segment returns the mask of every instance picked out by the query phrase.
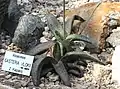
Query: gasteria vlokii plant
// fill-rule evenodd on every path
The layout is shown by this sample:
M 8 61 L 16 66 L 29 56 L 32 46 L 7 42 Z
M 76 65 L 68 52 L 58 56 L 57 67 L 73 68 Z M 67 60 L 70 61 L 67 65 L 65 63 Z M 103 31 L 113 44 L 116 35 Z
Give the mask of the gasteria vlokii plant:
M 52 33 L 52 34 L 56 39 L 54 41 L 51 41 L 51 43 L 53 42 L 53 44 L 52 43 L 51 48 L 53 49 L 51 52 L 52 56 L 48 56 L 44 53 L 40 55 L 36 56 L 36 59 L 38 59 L 34 62 L 32 72 L 32 77 L 34 85 L 38 86 L 40 83 L 40 78 L 46 74 L 50 71 L 54 71 L 58 74 L 65 85 L 69 86 L 71 85 L 70 82 L 69 78 L 68 73 L 70 73 L 79 77 L 83 77 L 82 76 L 83 71 L 82 70 L 79 66 L 80 65 L 86 67 L 87 65 L 87 61 L 85 60 L 90 60 L 101 64 L 104 65 L 104 63 L 100 61 L 96 58 L 85 52 L 80 49 L 78 51 L 78 45 L 77 47 L 74 41 L 82 42 L 93 45 L 92 44 L 92 41 L 87 37 L 83 35 L 73 34 L 72 33 L 72 28 L 74 20 L 79 20 L 80 22 L 84 22 L 84 19 L 76 15 L 72 16 L 74 17 L 70 19 L 65 22 L 65 31 L 63 28 L 61 24 L 55 17 L 55 16 L 49 13 L 47 13 L 46 16 L 47 22 L 50 29 Z M 44 45 L 46 44 L 47 46 L 50 42 L 41 44 L 40 43 L 39 47 L 41 52 L 46 49 L 50 48 L 50 46 L 48 47 Z

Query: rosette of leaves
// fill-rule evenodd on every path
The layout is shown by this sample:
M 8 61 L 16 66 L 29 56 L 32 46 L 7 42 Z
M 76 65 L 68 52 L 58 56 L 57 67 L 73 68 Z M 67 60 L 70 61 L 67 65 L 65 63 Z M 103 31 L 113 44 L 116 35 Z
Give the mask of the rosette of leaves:
M 38 49 L 36 48 L 40 49 L 41 51 L 41 52 L 46 49 L 47 49 L 51 46 L 51 47 L 53 50 L 51 52 L 52 56 L 46 56 L 48 55 L 44 53 L 40 55 L 36 56 L 36 59 L 38 59 L 34 62 L 32 72 L 32 77 L 34 85 L 38 86 L 40 83 L 40 78 L 46 74 L 50 71 L 52 71 L 52 70 L 56 72 L 65 85 L 70 86 L 71 86 L 68 73 L 70 73 L 79 77 L 82 77 L 83 73 L 83 72 L 80 66 L 87 67 L 87 60 L 93 61 L 101 64 L 104 65 L 104 63 L 103 63 L 96 58 L 87 53 L 83 52 L 79 47 L 75 45 L 75 41 L 82 42 L 87 46 L 87 44 L 92 45 L 92 41 L 87 37 L 83 35 L 73 34 L 72 32 L 72 28 L 74 21 L 75 20 L 79 20 L 81 23 L 84 22 L 84 19 L 76 15 L 72 16 L 74 17 L 70 19 L 65 22 L 65 31 L 63 28 L 61 24 L 55 17 L 55 16 L 49 13 L 47 15 L 46 13 L 47 24 L 48 22 L 48 27 L 49 27 L 51 31 L 53 36 L 56 38 L 54 42 L 48 42 L 38 45 L 40 46 L 35 48 Z M 50 46 L 45 46 L 45 45 L 49 45 Z M 34 53 L 35 55 L 38 53 Z M 51 43 L 51 45 L 49 44 Z

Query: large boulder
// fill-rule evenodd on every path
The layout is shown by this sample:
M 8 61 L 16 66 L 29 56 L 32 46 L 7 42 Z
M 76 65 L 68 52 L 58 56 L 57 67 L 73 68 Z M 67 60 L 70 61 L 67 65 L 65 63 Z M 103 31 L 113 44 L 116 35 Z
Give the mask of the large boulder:
M 44 23 L 42 22 L 40 17 L 32 15 L 28 14 L 30 15 L 25 15 L 21 17 L 17 27 L 14 34 L 14 38 L 12 40 L 13 43 L 15 43 L 15 45 L 21 48 L 25 51 L 27 49 L 31 48 L 35 46 L 39 43 L 39 40 L 42 35 L 42 33 L 44 30 Z

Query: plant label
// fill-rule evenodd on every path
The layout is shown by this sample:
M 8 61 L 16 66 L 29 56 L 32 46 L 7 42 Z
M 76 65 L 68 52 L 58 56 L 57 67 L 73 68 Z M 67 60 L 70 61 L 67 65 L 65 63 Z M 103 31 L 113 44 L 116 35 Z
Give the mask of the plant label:
M 116 47 L 112 57 L 112 80 L 115 81 L 120 85 L 120 45 Z
M 15 73 L 24 75 L 29 76 L 30 76 L 30 72 L 31 72 L 32 65 L 34 58 L 34 56 L 27 55 L 13 52 L 9 51 L 6 51 L 5 56 L 3 61 L 2 70 Z

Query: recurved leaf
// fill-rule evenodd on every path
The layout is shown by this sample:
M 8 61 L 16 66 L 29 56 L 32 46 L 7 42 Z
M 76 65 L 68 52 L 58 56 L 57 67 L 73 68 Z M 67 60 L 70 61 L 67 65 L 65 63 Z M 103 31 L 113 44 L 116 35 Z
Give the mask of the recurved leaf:
M 46 17 L 48 25 L 48 26 L 53 34 L 56 38 L 60 38 L 56 33 L 56 32 L 59 33 L 62 38 L 64 38 L 64 31 L 62 25 L 61 25 L 59 21 L 58 23 L 58 21 L 55 17 L 55 16 L 49 13 L 45 15 L 47 16 Z
M 50 57 L 46 57 L 46 54 L 41 54 L 43 55 L 40 55 L 36 58 L 39 58 L 33 63 L 31 75 L 32 75 L 32 79 L 33 83 L 35 86 L 39 86 L 40 82 L 41 75 L 42 77 L 44 73 L 45 75 L 46 71 L 43 70 L 44 65 L 46 65 L 47 63 L 46 69 L 48 73 L 52 68 L 52 65 L 50 65 L 51 63 L 50 59 L 51 61 Z
M 76 40 L 83 41 L 88 43 L 92 43 L 92 39 L 91 41 L 89 37 L 88 39 L 88 37 L 84 35 L 72 34 L 68 36 L 67 35 L 66 40 Z
M 75 15 L 73 16 L 67 20 L 65 24 L 65 28 L 67 35 L 67 36 L 71 33 L 73 26 L 74 20 L 77 20 L 81 22 L 81 23 L 85 21 L 83 18 L 77 15 Z
M 26 51 L 25 53 L 29 55 L 35 55 L 39 53 L 42 53 L 51 47 L 55 44 L 53 41 L 49 41 L 38 45 L 33 48 L 31 48 L 31 49 Z

